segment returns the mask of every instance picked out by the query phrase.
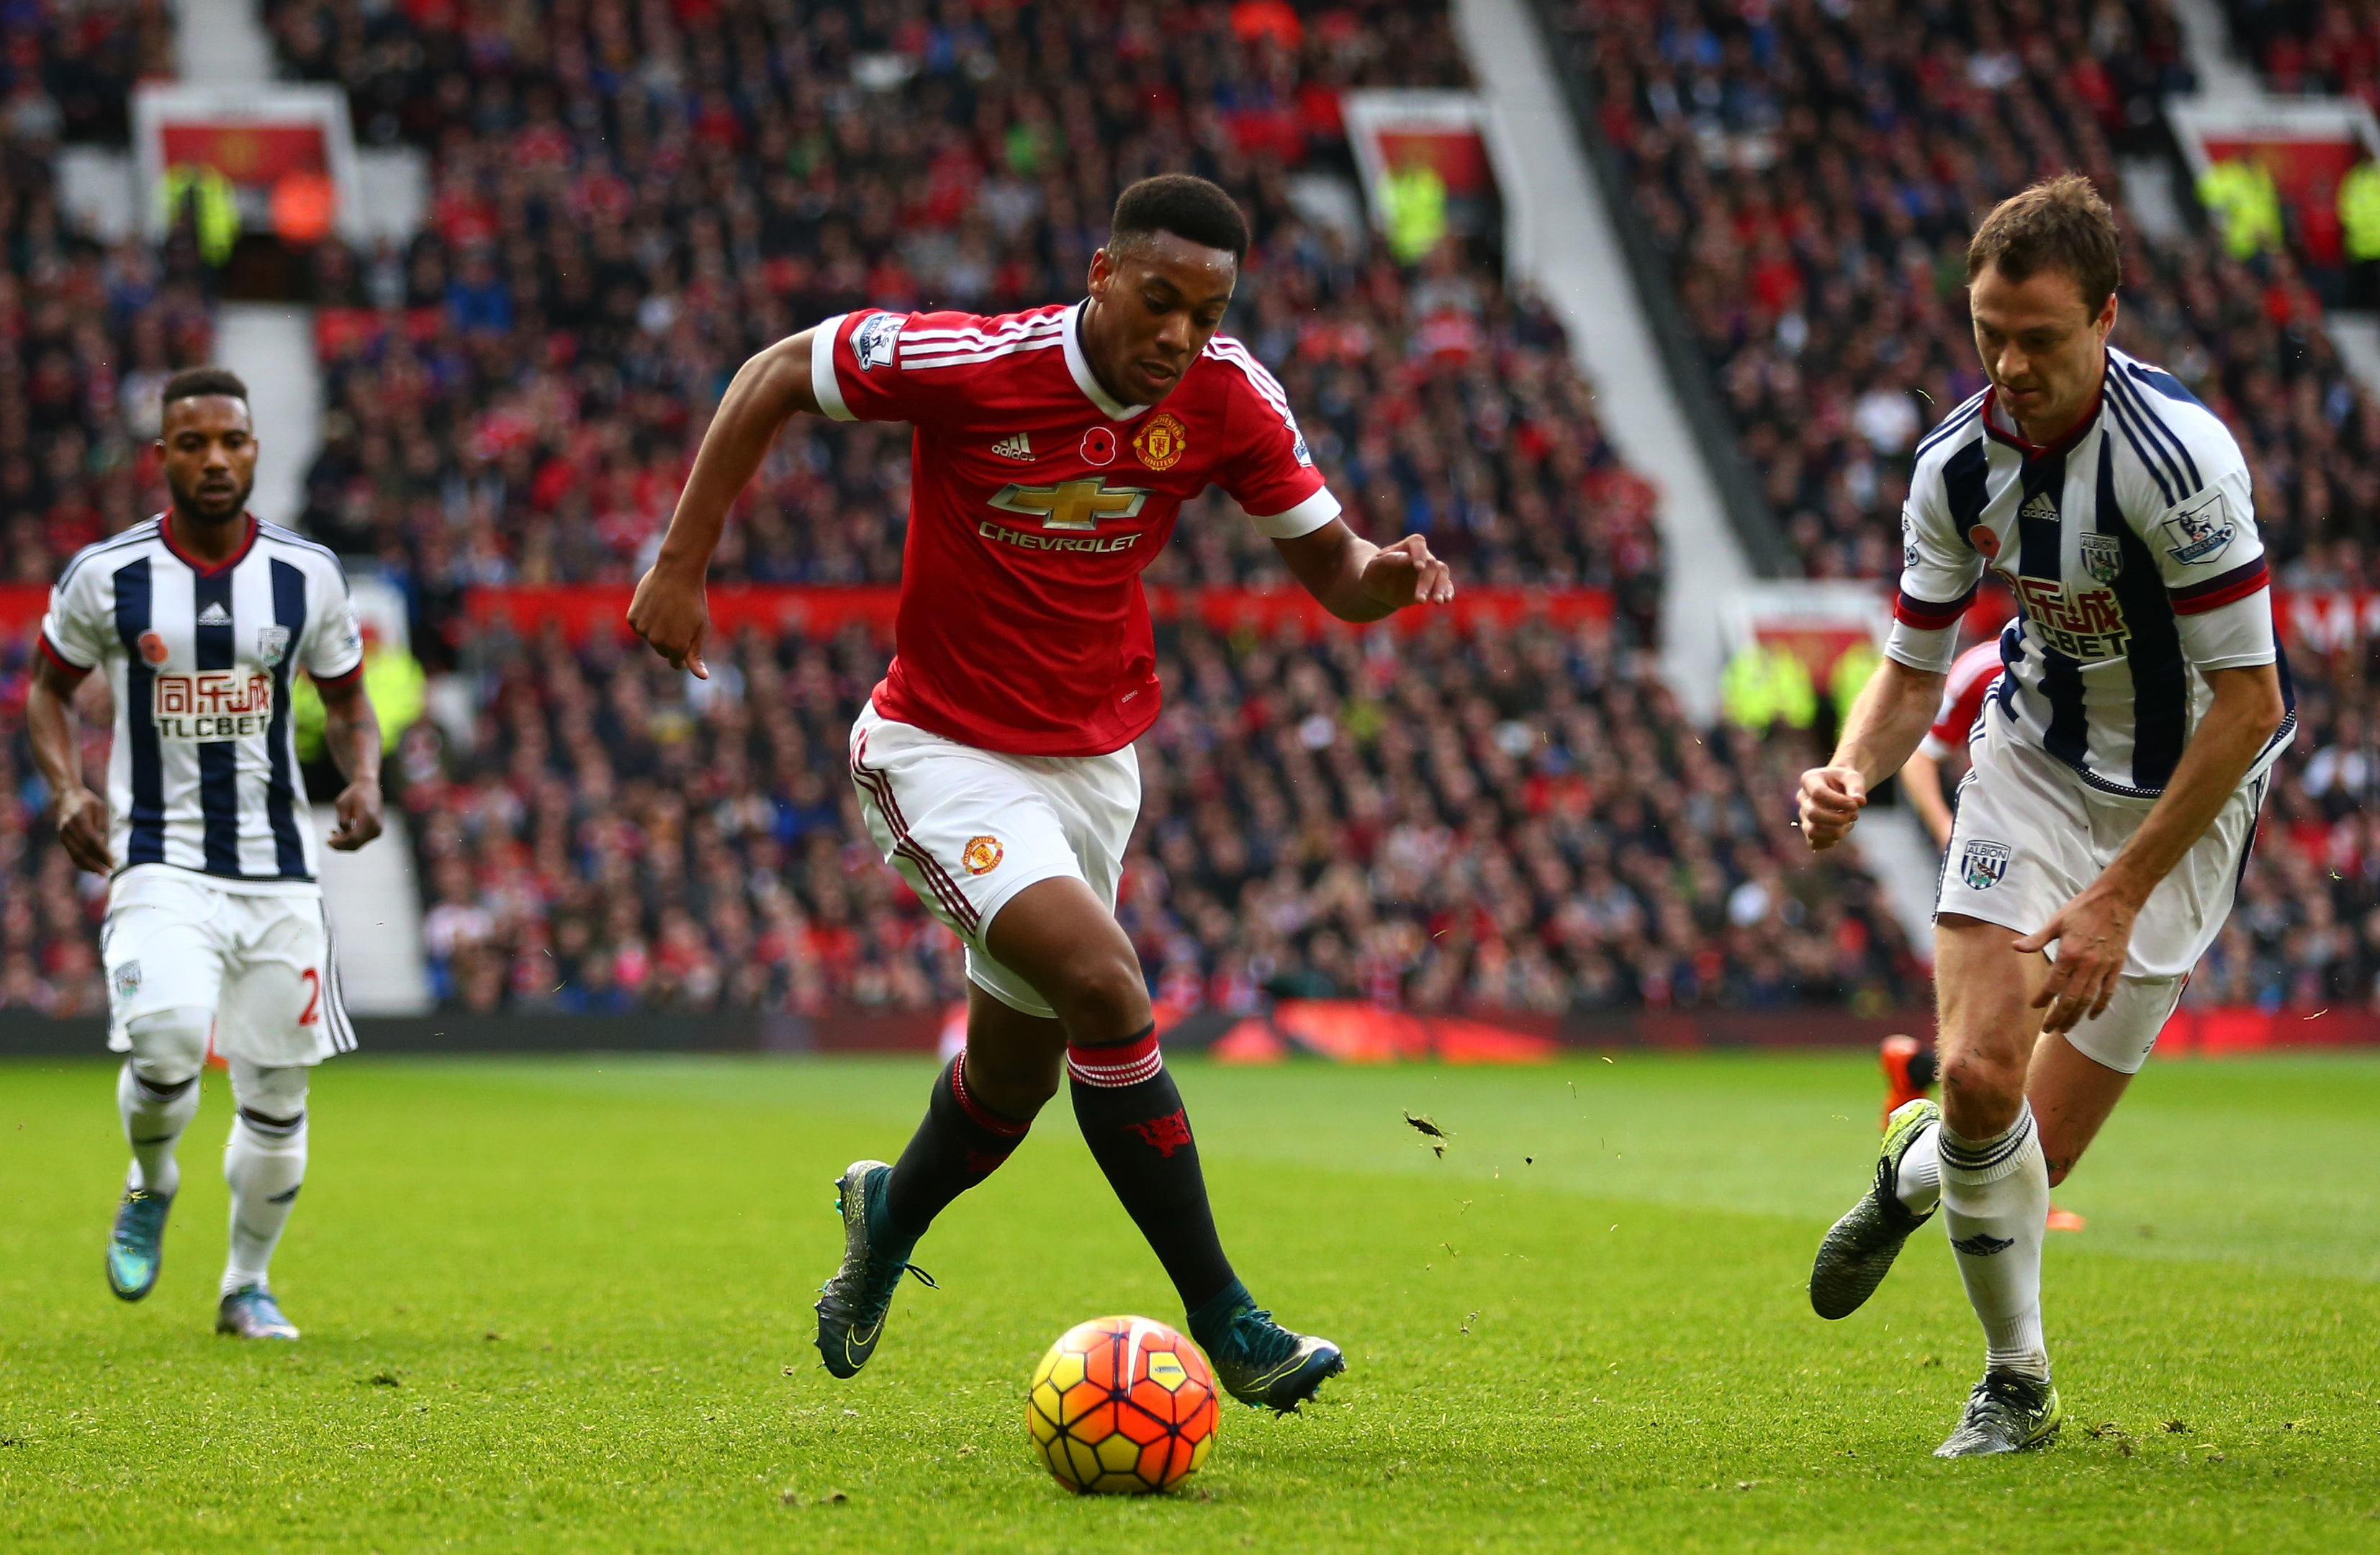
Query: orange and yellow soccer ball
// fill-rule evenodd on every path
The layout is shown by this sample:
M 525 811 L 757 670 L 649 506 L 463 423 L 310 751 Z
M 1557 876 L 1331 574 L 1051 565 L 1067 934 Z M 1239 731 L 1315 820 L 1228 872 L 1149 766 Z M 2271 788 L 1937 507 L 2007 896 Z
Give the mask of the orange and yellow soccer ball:
M 1038 1365 L 1028 1392 L 1026 1425 L 1033 1443 L 1054 1477 L 1077 1493 L 1147 1493 L 1169 1489 L 1198 1468 L 1208 1457 L 1219 1424 L 1218 1390 L 1208 1361 L 1188 1339 L 1164 1324 L 1136 1317 L 1107 1317 L 1082 1323 L 1061 1337 Z

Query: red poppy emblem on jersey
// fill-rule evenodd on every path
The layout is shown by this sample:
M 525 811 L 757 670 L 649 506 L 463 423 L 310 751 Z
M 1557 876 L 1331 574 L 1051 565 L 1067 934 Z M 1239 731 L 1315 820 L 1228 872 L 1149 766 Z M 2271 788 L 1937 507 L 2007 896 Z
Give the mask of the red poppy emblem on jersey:
M 1080 445 L 1080 454 L 1085 460 L 1096 466 L 1105 466 L 1113 461 L 1117 452 L 1116 437 L 1112 429 L 1103 426 L 1096 426 L 1087 430 Z
M 1986 558 L 1996 557 L 2000 547 L 2000 541 L 1998 533 L 1986 526 L 1979 524 L 1969 531 L 1969 541 L 1974 550 Z
M 164 664 L 169 657 L 169 651 L 162 637 L 154 631 L 142 633 L 138 640 L 140 651 L 146 662 L 152 665 Z

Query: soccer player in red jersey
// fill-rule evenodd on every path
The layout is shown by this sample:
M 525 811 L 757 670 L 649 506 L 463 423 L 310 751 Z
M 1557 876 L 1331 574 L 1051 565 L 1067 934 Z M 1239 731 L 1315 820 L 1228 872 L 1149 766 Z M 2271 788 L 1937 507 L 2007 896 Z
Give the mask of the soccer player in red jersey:
M 968 1045 L 937 1077 L 926 1116 L 898 1162 L 856 1161 L 838 1181 L 846 1256 L 819 1300 L 819 1347 L 832 1374 L 852 1377 L 871 1355 L 911 1250 L 939 1210 L 1002 1163 L 1068 1074 L 1078 1124 L 1111 1184 L 1172 1277 L 1220 1379 L 1243 1402 L 1293 1410 L 1344 1364 L 1335 1344 L 1285 1330 L 1257 1306 L 1220 1249 L 1183 1099 L 1161 1063 L 1144 970 L 1112 908 L 1140 795 L 1133 744 L 1160 711 L 1151 624 L 1138 576 L 1168 540 L 1182 503 L 1220 484 L 1276 544 L 1293 575 L 1336 617 L 1358 623 L 1453 598 L 1450 572 L 1418 536 L 1375 547 L 1342 523 L 1280 385 L 1243 345 L 1217 333 L 1247 253 L 1247 225 L 1228 194 L 1206 180 L 1173 174 L 1135 183 L 1117 200 L 1108 244 L 1092 258 L 1086 300 L 997 317 L 859 310 L 790 337 L 747 361 L 718 407 L 658 555 L 629 609 L 633 628 L 669 661 L 703 675 L 704 576 L 729 507 L 794 413 L 913 423 L 912 506 L 892 662 L 852 731 L 849 763 L 871 834 L 886 859 L 967 946 Z

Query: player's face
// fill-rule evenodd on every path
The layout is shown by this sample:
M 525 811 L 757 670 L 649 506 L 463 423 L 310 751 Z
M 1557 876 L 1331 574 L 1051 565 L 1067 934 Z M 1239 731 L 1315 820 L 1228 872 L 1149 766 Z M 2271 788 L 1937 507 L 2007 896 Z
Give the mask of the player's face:
M 2117 304 L 2112 294 L 2095 317 L 2073 276 L 2056 270 L 2040 270 L 2021 282 L 2011 281 L 1994 264 L 1976 277 L 1970 287 L 1970 307 L 1979 354 L 1999 400 L 2025 434 L 2034 442 L 2048 442 L 2069 431 L 2089 408 L 2103 370 L 2105 343 L 2116 319 Z
M 1119 249 L 1105 247 L 1093 255 L 1089 284 L 1099 327 L 1085 330 L 1085 346 L 1099 377 L 1128 404 L 1155 405 L 1174 388 L 1219 328 L 1237 281 L 1238 265 L 1230 251 L 1207 248 L 1175 235 L 1162 232 L 1133 239 Z
M 243 513 L 253 483 L 258 449 L 246 401 L 227 395 L 198 395 L 174 401 L 165 407 L 160 443 L 169 492 L 177 511 L 209 525 L 227 522 Z

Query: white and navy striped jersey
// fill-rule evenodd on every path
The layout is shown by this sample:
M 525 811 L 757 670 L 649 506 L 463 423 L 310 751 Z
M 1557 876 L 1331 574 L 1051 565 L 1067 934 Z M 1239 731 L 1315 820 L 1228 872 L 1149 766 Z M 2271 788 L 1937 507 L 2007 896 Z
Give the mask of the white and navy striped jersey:
M 317 855 L 298 778 L 289 694 L 294 670 L 303 666 L 322 686 L 346 685 L 362 673 L 361 640 L 342 567 L 334 553 L 290 531 L 249 518 L 249 540 L 230 560 L 211 568 L 182 554 L 160 516 L 85 549 L 71 559 L 54 588 L 40 642 L 50 660 L 72 675 L 104 668 L 115 706 L 109 778 L 110 848 L 119 872 L 148 864 L 198 872 L 221 888 L 268 894 L 316 890 Z
M 2068 436 L 2045 448 L 2025 442 L 1987 389 L 1957 408 L 1919 444 L 1904 520 L 1903 566 L 1888 654 L 1912 668 L 1939 673 L 1951 668 L 1958 623 L 1987 567 L 2001 573 L 2017 594 L 2021 613 L 2001 634 L 2002 674 L 1985 716 L 2006 716 L 2019 737 L 2068 763 L 2095 789 L 2146 799 L 2162 793 L 2213 696 L 2200 671 L 2277 662 L 2289 712 L 2242 783 L 2265 771 L 2295 731 L 2294 699 L 2273 625 L 2266 561 L 2252 513 L 2250 470 L 2228 430 L 2172 375 L 2109 348 L 2098 402 Z

